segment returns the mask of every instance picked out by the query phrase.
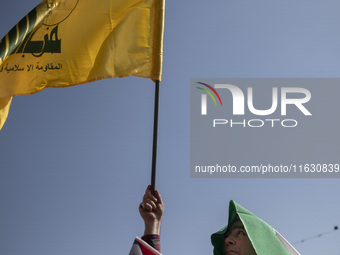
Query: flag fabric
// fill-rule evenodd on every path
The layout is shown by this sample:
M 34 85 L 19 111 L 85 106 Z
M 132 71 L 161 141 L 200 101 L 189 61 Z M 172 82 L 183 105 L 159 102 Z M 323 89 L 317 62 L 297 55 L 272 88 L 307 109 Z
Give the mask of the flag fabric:
M 0 131 L 2 127 L 7 118 L 10 106 L 11 100 L 12 102 L 12 97 L 6 97 L 4 98 L 0 98 Z
M 81 84 L 107 78 L 134 76 L 149 78 L 154 81 L 161 80 L 162 66 L 164 11 L 164 0 L 103 0 L 99 1 L 89 0 L 44 0 L 18 23 L 0 42 L 0 108 L 0 129 L 7 116 L 11 97 L 36 93 L 48 87 L 63 87 Z
M 244 226 L 250 240 L 255 250 L 257 255 L 300 255 L 292 245 L 272 227 L 262 220 L 235 202 L 231 200 L 229 206 L 229 211 L 228 225 L 212 235 L 211 237 L 211 241 L 214 247 L 214 255 L 222 255 L 223 251 L 225 235 L 228 229 L 228 226 L 231 226 L 235 218 L 238 216 Z
M 155 249 L 143 240 L 137 237 L 136 237 L 132 247 L 130 251 L 129 255 L 163 255 Z

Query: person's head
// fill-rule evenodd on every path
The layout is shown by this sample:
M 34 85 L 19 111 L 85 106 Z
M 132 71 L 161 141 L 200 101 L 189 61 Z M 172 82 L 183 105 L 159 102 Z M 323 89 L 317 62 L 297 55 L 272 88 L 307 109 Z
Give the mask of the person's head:
M 213 246 L 213 254 L 216 255 L 282 255 L 292 254 L 299 255 L 299 253 L 272 227 L 252 213 L 235 202 L 236 201 L 230 200 L 229 207 L 228 224 L 216 232 L 211 235 L 211 242 Z
M 230 226 L 225 234 L 224 244 L 223 255 L 256 255 L 256 253 L 253 247 L 245 229 L 242 222 L 241 222 L 239 218 L 236 218 L 232 225 Z

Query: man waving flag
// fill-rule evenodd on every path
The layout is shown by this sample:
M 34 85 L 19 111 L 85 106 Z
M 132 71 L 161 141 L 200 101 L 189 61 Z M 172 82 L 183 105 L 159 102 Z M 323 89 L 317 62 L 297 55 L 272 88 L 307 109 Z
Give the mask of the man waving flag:
M 99 1 L 87 0 L 44 0 L 18 23 L 0 42 L 0 128 L 2 128 L 8 114 L 12 96 L 33 94 L 47 87 L 63 87 L 86 83 L 106 78 L 134 76 L 149 78 L 155 81 L 161 81 L 164 13 L 164 0 L 103 0 Z

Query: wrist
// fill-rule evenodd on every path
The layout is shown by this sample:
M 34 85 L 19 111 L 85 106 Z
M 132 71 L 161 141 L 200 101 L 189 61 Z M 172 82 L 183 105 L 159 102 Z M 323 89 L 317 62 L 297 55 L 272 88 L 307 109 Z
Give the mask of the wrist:
M 146 222 L 145 227 L 144 235 L 160 235 L 161 223 L 159 222 L 155 222 L 157 223 L 147 224 Z

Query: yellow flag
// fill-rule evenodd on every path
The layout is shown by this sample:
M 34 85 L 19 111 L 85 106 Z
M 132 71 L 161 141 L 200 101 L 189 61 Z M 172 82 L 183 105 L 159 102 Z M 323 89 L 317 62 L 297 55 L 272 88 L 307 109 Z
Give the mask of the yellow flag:
M 0 130 L 8 114 L 11 97 L 36 93 L 47 87 L 63 87 L 85 83 L 106 78 L 134 76 L 148 78 L 161 81 L 162 65 L 164 10 L 164 0 L 44 0 L 16 25 L 0 42 Z

